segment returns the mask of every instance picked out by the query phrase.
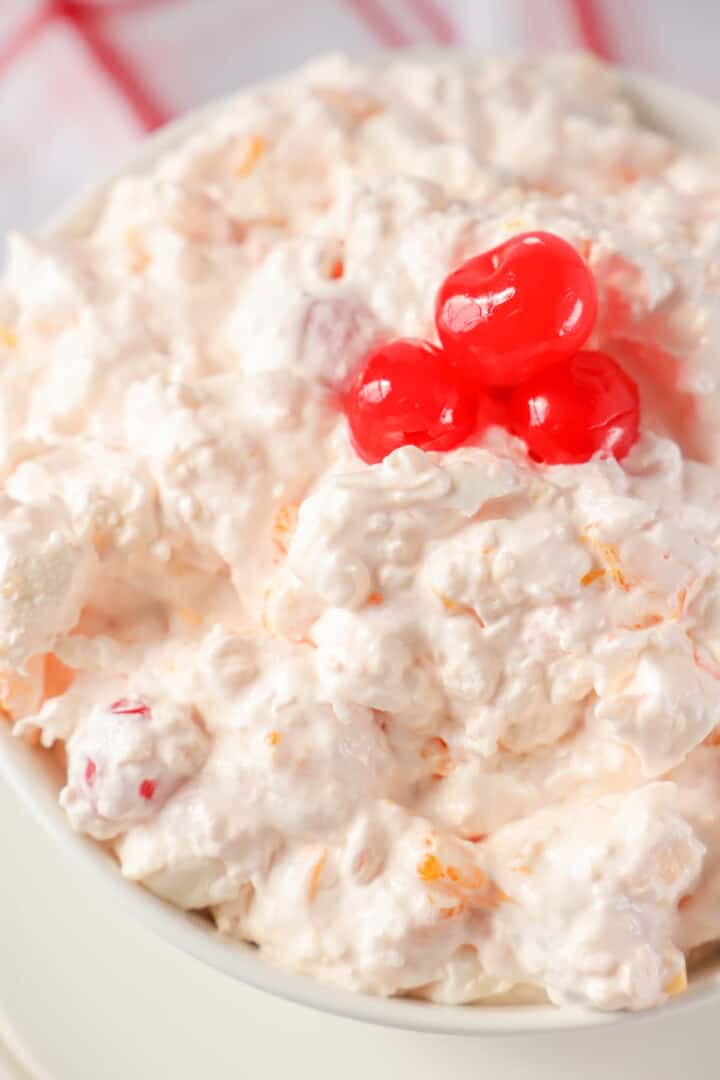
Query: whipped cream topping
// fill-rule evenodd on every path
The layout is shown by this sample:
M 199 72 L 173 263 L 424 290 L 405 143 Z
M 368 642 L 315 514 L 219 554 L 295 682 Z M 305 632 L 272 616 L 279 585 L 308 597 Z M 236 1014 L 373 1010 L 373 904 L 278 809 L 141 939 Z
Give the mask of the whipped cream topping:
M 84 232 L 12 238 L 0 300 L 0 704 L 18 732 L 66 748 L 67 781 L 59 799 L 73 827 L 112 845 L 123 873 L 183 908 L 204 910 L 230 936 L 256 943 L 279 963 L 348 988 L 463 1003 L 522 993 L 606 1009 L 651 1007 L 686 988 L 686 954 L 720 938 L 720 470 L 718 174 L 713 160 L 690 154 L 637 123 L 612 71 L 588 59 L 391 61 L 375 67 L 333 57 L 226 103 L 148 171 L 113 182 Z M 564 236 L 588 260 L 598 284 L 601 312 L 590 345 L 612 354 L 641 385 L 643 436 L 627 458 L 543 468 L 504 430 L 443 455 L 406 447 L 370 467 L 354 454 L 338 399 L 348 378 L 371 344 L 396 335 L 433 338 L 433 299 L 443 277 L 463 259 L 530 228 Z

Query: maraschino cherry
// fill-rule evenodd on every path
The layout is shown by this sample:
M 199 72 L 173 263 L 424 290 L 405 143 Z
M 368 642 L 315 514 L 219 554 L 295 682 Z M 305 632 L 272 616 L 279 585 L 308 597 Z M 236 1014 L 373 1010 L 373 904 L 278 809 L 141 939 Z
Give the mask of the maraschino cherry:
M 448 276 L 439 290 L 435 317 L 442 348 L 420 340 L 398 339 L 377 348 L 367 357 L 344 399 L 352 440 L 360 457 L 374 464 L 399 447 L 410 444 L 426 450 L 451 450 L 494 424 L 507 427 L 524 440 L 532 457 L 546 464 L 581 463 L 600 453 L 622 460 L 639 436 L 639 394 L 635 382 L 605 353 L 581 350 L 593 328 L 597 313 L 597 294 L 592 273 L 572 246 L 559 237 L 542 231 L 518 235 L 492 250 L 469 260 Z
M 529 232 L 517 235 L 490 251 L 469 259 L 447 277 L 440 288 L 436 303 L 436 323 L 440 340 L 448 356 L 465 377 L 480 385 L 513 386 L 560 358 L 574 354 L 583 346 L 593 327 L 597 312 L 597 292 L 592 272 L 575 249 L 561 237 L 545 232 Z
M 595 351 L 582 351 L 545 369 L 513 390 L 509 403 L 509 421 L 511 430 L 525 441 L 532 457 L 547 464 L 578 463 L 587 461 L 598 451 L 622 460 L 638 438 L 640 406 L 637 385 L 608 354 Z
M 477 395 L 467 386 L 459 373 L 443 361 L 439 350 L 427 342 L 410 339 L 398 339 L 381 346 L 370 353 L 346 396 L 345 409 L 353 442 L 358 453 L 366 462 L 377 463 L 392 451 L 404 445 L 414 445 L 426 450 L 450 450 L 463 442 L 478 428 Z

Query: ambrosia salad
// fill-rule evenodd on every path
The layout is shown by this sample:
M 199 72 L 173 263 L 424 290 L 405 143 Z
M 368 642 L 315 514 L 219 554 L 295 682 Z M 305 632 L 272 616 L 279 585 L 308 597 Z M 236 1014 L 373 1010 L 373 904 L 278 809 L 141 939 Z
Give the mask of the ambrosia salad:
M 206 911 L 225 935 L 255 943 L 275 962 L 349 989 L 459 1003 L 533 995 L 605 1009 L 644 1009 L 686 989 L 686 955 L 720 936 L 720 219 L 718 162 L 689 153 L 637 123 L 612 70 L 578 58 L 391 60 L 378 67 L 333 56 L 224 104 L 142 174 L 115 180 L 83 235 L 13 236 L 0 297 L 0 700 L 14 732 L 60 754 L 67 770 L 60 801 L 72 827 L 112 847 L 123 874 L 182 908 Z

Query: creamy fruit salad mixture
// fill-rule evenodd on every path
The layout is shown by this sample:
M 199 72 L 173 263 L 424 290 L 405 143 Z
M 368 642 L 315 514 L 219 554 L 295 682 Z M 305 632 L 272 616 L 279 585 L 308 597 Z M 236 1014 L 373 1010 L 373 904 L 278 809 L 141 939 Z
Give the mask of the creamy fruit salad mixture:
M 536 992 L 554 1001 L 611 1009 L 651 1007 L 685 990 L 687 953 L 720 937 L 720 204 L 718 161 L 691 154 L 638 123 L 614 72 L 584 57 L 358 64 L 334 56 L 222 105 L 142 173 L 114 181 L 85 230 L 11 239 L 0 301 L 0 700 L 16 734 L 55 750 L 67 768 L 60 801 L 72 827 L 112 847 L 123 874 L 182 908 L 206 911 L 225 935 L 257 944 L 272 961 L 348 989 L 461 1003 Z

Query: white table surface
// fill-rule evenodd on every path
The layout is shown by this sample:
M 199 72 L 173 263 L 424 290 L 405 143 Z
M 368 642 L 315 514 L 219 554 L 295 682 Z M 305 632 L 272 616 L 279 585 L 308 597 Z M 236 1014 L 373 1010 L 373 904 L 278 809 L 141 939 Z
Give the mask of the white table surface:
M 85 871 L 64 860 L 14 795 L 0 784 L 0 1044 L 5 1024 L 51 1080 L 300 1080 L 465 1080 L 716 1080 L 720 1075 L 720 1010 L 705 1008 L 675 1017 L 666 1013 L 630 1025 L 597 1031 L 489 1040 L 428 1036 L 382 1029 L 328 1017 L 245 988 L 172 949 L 116 908 L 102 908 Z M 0 1051 L 0 1076 L 27 1077 L 28 1072 L 11 1072 Z

